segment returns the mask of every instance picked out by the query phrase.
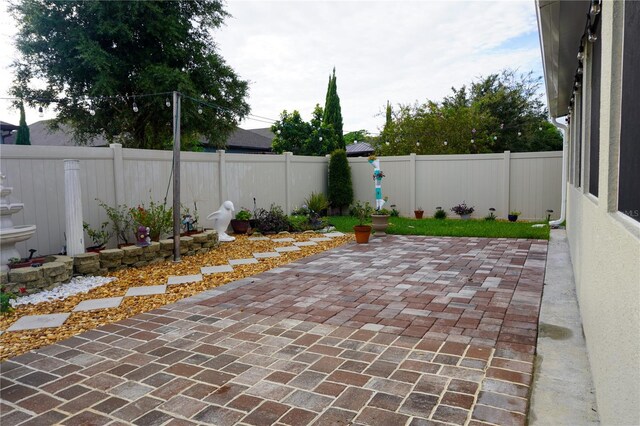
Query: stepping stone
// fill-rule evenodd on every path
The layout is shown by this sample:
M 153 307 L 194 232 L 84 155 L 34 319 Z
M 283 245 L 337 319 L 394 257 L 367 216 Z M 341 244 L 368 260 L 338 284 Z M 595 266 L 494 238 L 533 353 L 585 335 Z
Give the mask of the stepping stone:
M 229 260 L 229 264 L 233 266 L 239 265 L 254 264 L 258 263 L 258 260 L 255 258 L 247 258 L 243 259 L 235 259 Z
M 123 297 L 114 297 L 110 298 L 106 298 L 86 300 L 79 303 L 73 310 L 73 312 L 86 311 L 101 309 L 105 309 L 118 307 L 122 301 Z
M 172 276 L 168 276 L 168 280 L 167 285 L 183 284 L 202 281 L 202 275 L 200 274 L 196 274 L 194 275 Z
M 297 241 L 293 238 L 287 237 L 285 238 L 277 238 L 271 240 L 274 242 L 292 242 Z
M 6 331 L 15 331 L 45 328 L 61 327 L 65 321 L 69 317 L 70 313 L 58 313 L 56 314 L 32 315 L 22 317 L 10 326 Z
M 341 232 L 335 231 L 333 232 L 331 232 L 324 235 L 327 237 L 331 237 L 329 238 L 344 236 L 345 234 Z
M 212 274 L 218 273 L 233 272 L 233 267 L 229 265 L 221 265 L 217 266 L 202 267 L 201 272 L 203 275 Z
M 307 241 L 303 242 L 295 242 L 294 245 L 299 247 L 310 246 L 315 246 L 318 244 L 314 241 Z
M 325 242 L 333 240 L 331 238 L 323 237 L 317 237 L 315 238 L 311 238 L 310 241 L 317 242 Z
M 256 259 L 265 258 L 279 257 L 281 255 L 277 252 L 263 252 L 259 253 L 253 253 L 253 255 Z
M 124 297 L 143 296 L 160 294 L 164 294 L 166 291 L 166 285 L 155 285 L 153 286 L 130 287 Z
M 251 241 L 267 241 L 271 239 L 267 237 L 266 237 L 249 237 L 248 240 Z
M 299 247 L 295 246 L 288 246 L 284 247 L 276 247 L 275 250 L 280 253 L 285 252 L 289 252 L 298 251 L 302 250 Z

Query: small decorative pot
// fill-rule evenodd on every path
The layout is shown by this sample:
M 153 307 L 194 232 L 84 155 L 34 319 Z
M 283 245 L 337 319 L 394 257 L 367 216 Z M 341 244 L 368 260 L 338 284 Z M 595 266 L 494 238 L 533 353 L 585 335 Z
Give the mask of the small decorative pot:
M 508 220 L 511 222 L 516 222 L 518 218 L 518 216 L 517 215 L 513 215 L 509 214 L 508 216 Z
M 416 220 L 417 219 L 422 219 L 423 217 L 424 211 L 422 210 L 415 210 L 414 212 Z
M 389 224 L 388 221 L 390 215 L 380 215 L 374 214 L 370 217 L 372 217 L 372 226 L 375 232 L 375 236 L 386 236 L 386 230 Z
M 356 241 L 359 244 L 364 244 L 368 243 L 370 234 L 371 232 L 371 226 L 365 225 L 357 225 L 353 227 L 355 235 Z
M 469 220 L 471 216 L 471 214 L 463 214 L 459 216 L 462 218 L 460 219 L 465 220 Z
M 242 220 L 232 219 L 231 221 L 231 225 L 235 234 L 243 234 L 247 233 L 248 230 L 250 225 L 250 221 L 248 220 Z

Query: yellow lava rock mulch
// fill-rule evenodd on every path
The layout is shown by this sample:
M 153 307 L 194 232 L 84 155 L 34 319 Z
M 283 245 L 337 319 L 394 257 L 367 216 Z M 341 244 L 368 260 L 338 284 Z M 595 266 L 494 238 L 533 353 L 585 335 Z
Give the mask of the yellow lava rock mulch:
M 0 360 L 4 360 L 43 346 L 48 345 L 106 324 L 116 322 L 219 286 L 275 268 L 305 257 L 337 247 L 353 240 L 353 234 L 340 237 L 335 237 L 326 242 L 317 242 L 317 245 L 300 247 L 300 251 L 280 253 L 280 257 L 260 259 L 257 264 L 239 265 L 233 267 L 233 272 L 204 275 L 201 282 L 167 286 L 166 294 L 124 298 L 120 306 L 115 308 L 72 313 L 61 327 L 7 332 L 0 334 Z M 132 268 L 107 274 L 118 279 L 83 294 L 78 294 L 61 301 L 46 302 L 35 305 L 21 305 L 9 314 L 0 316 L 0 330 L 4 331 L 22 316 L 71 312 L 77 304 L 84 300 L 123 296 L 130 287 L 166 284 L 168 276 L 200 274 L 200 267 L 207 266 L 227 265 L 230 259 L 252 258 L 252 253 L 273 251 L 277 247 L 290 246 L 292 242 L 251 241 L 245 236 L 237 236 L 236 241 L 229 243 L 221 243 L 218 248 L 206 254 L 182 257 L 180 263 L 166 262 L 139 268 Z M 298 241 L 305 241 L 323 234 L 292 234 L 275 236 L 271 238 L 290 237 Z

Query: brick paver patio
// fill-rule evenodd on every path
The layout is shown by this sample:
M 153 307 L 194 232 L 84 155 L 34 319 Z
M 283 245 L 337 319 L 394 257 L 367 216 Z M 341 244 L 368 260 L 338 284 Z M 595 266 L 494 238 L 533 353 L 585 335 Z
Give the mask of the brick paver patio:
M 345 424 L 397 425 L 464 424 L 525 424 L 547 247 L 546 241 L 467 238 L 438 238 L 390 236 L 367 245 L 350 244 L 199 295 L 136 317 L 100 328 L 14 358 L 1 364 L 1 424 L 243 424 L 320 425 Z

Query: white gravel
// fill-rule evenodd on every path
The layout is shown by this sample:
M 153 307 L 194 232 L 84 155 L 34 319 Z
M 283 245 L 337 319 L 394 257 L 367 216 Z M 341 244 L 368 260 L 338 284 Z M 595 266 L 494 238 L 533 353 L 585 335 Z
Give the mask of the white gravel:
M 72 278 L 70 282 L 59 286 L 53 289 L 21 297 L 10 301 L 12 307 L 28 304 L 35 304 L 58 300 L 63 300 L 71 296 L 81 293 L 86 293 L 92 289 L 96 288 L 115 280 L 114 276 L 109 278 L 100 276 L 85 276 Z

